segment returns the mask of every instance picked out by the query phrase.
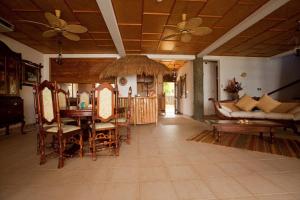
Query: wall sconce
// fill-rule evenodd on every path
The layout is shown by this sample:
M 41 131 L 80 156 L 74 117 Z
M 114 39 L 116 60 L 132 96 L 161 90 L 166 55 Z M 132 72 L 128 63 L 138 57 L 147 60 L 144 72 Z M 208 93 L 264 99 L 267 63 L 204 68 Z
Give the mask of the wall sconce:
M 244 78 L 247 77 L 247 73 L 245 72 L 243 72 L 239 75 Z

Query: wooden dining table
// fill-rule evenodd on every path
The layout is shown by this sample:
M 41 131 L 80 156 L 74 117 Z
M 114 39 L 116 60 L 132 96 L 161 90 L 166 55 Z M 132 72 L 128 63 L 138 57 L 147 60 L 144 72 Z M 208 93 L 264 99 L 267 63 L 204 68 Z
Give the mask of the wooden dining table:
M 69 106 L 71 107 L 61 108 L 60 111 L 60 116 L 63 117 L 68 117 L 72 118 L 79 117 L 92 117 L 92 108 L 90 107 L 81 108 L 77 106 Z M 126 111 L 126 107 L 119 107 L 117 110 L 118 113 L 124 113 Z

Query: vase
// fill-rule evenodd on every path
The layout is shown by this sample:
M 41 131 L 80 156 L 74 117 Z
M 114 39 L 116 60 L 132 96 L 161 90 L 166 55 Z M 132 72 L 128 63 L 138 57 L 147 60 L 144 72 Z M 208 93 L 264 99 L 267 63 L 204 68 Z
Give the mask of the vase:
M 239 95 L 237 91 L 236 93 L 229 93 L 231 98 L 231 100 L 238 100 L 239 99 Z

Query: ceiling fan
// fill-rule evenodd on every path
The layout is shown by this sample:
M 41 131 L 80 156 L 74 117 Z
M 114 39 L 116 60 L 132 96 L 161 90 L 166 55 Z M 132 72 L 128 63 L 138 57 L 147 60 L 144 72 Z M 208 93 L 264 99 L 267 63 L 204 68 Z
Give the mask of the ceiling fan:
M 180 36 L 180 41 L 185 42 L 190 42 L 192 38 L 192 35 L 199 36 L 203 36 L 208 34 L 212 32 L 212 29 L 208 27 L 203 27 L 199 26 L 202 24 L 202 19 L 198 17 L 189 19 L 188 21 L 186 18 L 187 14 L 182 14 L 182 21 L 177 24 L 176 26 L 174 25 L 166 25 L 168 26 L 167 28 L 177 31 L 177 33 L 169 35 L 163 38 L 162 39 L 162 40 L 166 40 L 173 37 Z
M 19 21 L 37 24 L 42 25 L 50 29 L 51 30 L 44 31 L 42 35 L 44 37 L 48 38 L 61 35 L 70 40 L 75 41 L 80 41 L 80 37 L 75 33 L 83 33 L 87 32 L 87 28 L 83 26 L 75 24 L 67 24 L 66 20 L 60 19 L 61 14 L 61 10 L 55 10 L 55 15 L 49 12 L 45 12 L 45 17 L 47 20 L 49 24 L 28 20 L 19 20 Z

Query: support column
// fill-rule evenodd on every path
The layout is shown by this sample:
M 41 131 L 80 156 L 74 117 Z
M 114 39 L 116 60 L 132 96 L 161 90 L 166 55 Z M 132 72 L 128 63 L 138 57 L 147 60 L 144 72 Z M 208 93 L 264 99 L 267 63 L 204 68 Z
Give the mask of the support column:
M 196 120 L 200 120 L 203 119 L 204 111 L 204 106 L 203 87 L 203 58 L 196 58 L 193 62 L 193 73 L 194 85 L 193 83 L 194 89 L 194 114 L 193 118 Z

